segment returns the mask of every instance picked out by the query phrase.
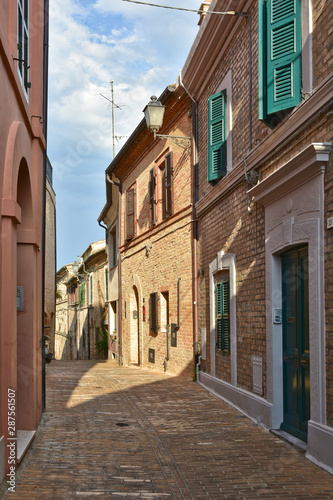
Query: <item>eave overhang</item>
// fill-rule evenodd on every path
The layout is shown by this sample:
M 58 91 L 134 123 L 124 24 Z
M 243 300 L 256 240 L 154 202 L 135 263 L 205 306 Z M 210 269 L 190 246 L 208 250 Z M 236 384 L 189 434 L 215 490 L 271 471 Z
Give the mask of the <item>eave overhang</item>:
M 182 79 L 186 88 L 188 88 L 195 96 L 197 100 L 200 95 L 200 91 L 206 87 L 220 62 L 232 39 L 234 34 L 241 23 L 246 23 L 246 17 L 237 15 L 207 14 L 201 25 L 182 70 Z M 224 12 L 225 11 L 248 12 L 252 2 L 251 0 L 231 0 L 225 1 L 217 0 L 213 0 L 208 11 Z

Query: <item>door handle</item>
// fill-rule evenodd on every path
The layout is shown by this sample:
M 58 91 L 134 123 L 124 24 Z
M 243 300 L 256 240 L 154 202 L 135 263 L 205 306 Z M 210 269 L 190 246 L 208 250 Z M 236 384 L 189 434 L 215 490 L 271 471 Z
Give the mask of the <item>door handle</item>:
M 310 359 L 308 358 L 301 358 L 301 363 L 307 365 L 311 364 L 310 363 Z

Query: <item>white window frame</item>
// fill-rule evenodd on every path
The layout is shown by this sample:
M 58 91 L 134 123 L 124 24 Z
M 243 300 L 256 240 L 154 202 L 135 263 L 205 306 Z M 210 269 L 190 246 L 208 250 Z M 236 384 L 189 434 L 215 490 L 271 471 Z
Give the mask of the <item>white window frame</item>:
M 118 245 L 118 240 L 117 227 L 116 225 L 110 229 L 109 232 L 108 244 L 109 252 L 109 268 L 111 269 L 117 265 L 118 257 L 118 251 L 117 253 Z
M 312 0 L 302 0 L 301 5 L 301 19 L 302 41 L 302 91 L 303 97 L 312 92 L 313 88 L 312 58 Z
M 27 86 L 26 86 L 24 77 L 25 71 L 24 65 L 25 66 L 29 67 L 29 19 L 30 11 L 29 0 L 18 0 L 17 5 L 17 43 L 19 48 L 21 39 L 23 40 L 23 44 L 21 52 L 21 58 L 20 57 L 20 51 L 18 47 L 17 57 L 20 59 L 24 59 L 25 51 L 27 55 L 27 59 L 23 63 L 18 60 L 17 63 L 18 73 L 24 94 L 28 102 L 28 90 L 29 86 L 27 81 Z M 27 4 L 27 22 L 25 21 L 24 14 L 24 5 L 25 1 Z M 19 32 L 20 26 L 20 17 L 22 21 L 22 33 Z M 24 42 L 25 38 L 26 34 L 27 48 Z M 27 68 L 27 79 L 28 81 L 29 71 Z M 23 68 L 21 73 L 21 67 Z
M 109 270 L 108 266 L 105 266 L 104 269 L 104 276 L 105 294 L 105 302 L 108 302 L 109 300 Z
M 225 255 L 223 251 L 219 251 L 215 259 L 210 263 L 209 268 L 210 298 L 210 345 L 211 367 L 211 375 L 216 377 L 215 357 L 216 353 L 216 317 L 215 294 L 215 285 L 221 275 L 221 271 L 229 271 L 230 308 L 229 312 L 230 320 L 230 350 L 231 372 L 231 385 L 237 386 L 237 343 L 236 320 L 236 256 L 230 253 Z

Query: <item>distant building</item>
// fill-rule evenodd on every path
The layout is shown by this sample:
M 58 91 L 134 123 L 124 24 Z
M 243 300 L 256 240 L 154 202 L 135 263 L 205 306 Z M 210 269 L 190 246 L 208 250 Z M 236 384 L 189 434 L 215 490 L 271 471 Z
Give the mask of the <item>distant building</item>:
M 108 335 L 108 270 L 105 239 L 91 244 L 82 255 L 77 262 L 63 266 L 57 273 L 57 292 L 55 346 L 55 359 L 72 360 L 97 359 L 107 357 Z M 102 349 L 103 337 L 105 344 L 105 350 L 99 352 L 96 344 L 100 343 Z
M 54 346 L 53 355 L 56 360 L 67 360 L 71 359 L 70 354 L 71 350 L 68 332 L 68 307 L 67 288 L 66 284 L 69 280 L 73 273 L 73 264 L 69 264 L 62 267 L 56 274 L 56 312 L 55 331 Z
M 119 288 L 119 278 L 120 266 L 118 265 L 119 259 L 119 221 L 118 217 L 119 213 L 119 191 L 120 185 L 109 178 L 106 179 L 106 203 L 99 217 L 98 221 L 101 226 L 105 228 L 106 232 L 106 245 L 108 269 L 108 295 L 107 299 L 108 305 L 108 329 L 109 333 L 108 354 L 108 359 L 120 359 L 119 334 L 121 330 L 120 319 L 118 313 L 120 307 L 119 300 L 121 296 L 121 291 Z M 107 225 L 103 226 L 102 222 Z
M 0 7 L 0 78 L 1 82 L 0 103 L 1 114 L 0 131 L 0 239 L 0 390 L 1 404 L 0 425 L 0 485 L 9 472 L 9 438 L 17 439 L 18 446 L 32 438 L 39 423 L 44 405 L 43 394 L 43 329 L 43 290 L 44 222 L 46 187 L 46 162 L 47 84 L 48 42 L 48 3 L 37 0 L 2 0 Z M 9 435 L 7 412 L 9 394 L 15 403 L 15 425 L 14 436 Z M 18 463 L 22 456 L 17 456 Z

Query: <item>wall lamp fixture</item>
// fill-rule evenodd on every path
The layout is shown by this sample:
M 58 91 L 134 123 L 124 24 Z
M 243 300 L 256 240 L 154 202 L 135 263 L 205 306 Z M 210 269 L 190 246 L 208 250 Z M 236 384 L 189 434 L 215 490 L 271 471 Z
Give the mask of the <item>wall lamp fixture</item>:
M 151 96 L 150 101 L 146 106 L 143 111 L 145 116 L 147 127 L 150 131 L 154 133 L 154 140 L 158 137 L 162 139 L 169 139 L 177 145 L 185 149 L 191 149 L 191 138 L 186 136 L 176 136 L 160 134 L 156 134 L 163 124 L 163 119 L 165 108 L 157 98 L 156 96 Z

